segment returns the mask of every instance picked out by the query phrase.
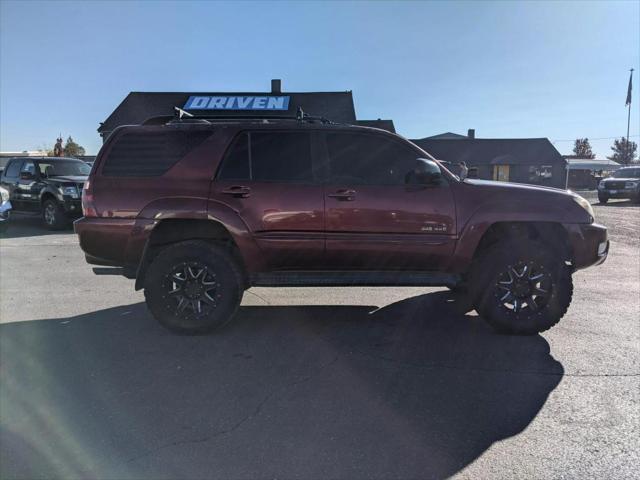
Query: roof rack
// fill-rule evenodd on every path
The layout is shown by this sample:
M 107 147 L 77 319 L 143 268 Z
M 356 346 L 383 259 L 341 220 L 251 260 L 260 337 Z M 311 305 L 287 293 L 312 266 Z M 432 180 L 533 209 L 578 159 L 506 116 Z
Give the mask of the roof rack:
M 304 112 L 301 107 L 297 108 L 296 116 L 272 115 L 258 115 L 253 114 L 243 115 L 218 115 L 212 114 L 198 115 L 185 110 L 178 107 L 174 107 L 175 114 L 172 116 L 166 115 L 151 117 L 144 121 L 141 125 L 155 125 L 184 124 L 188 123 L 193 124 L 209 124 L 217 122 L 252 121 L 260 122 L 279 121 L 291 121 L 336 125 L 340 124 L 321 116 L 316 116 L 310 115 Z

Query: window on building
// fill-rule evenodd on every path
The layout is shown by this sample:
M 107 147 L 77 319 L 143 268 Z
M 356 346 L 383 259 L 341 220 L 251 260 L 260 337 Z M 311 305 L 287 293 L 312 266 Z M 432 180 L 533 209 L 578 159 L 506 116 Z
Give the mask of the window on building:
M 552 178 L 552 166 L 548 165 L 539 166 L 537 165 L 530 165 L 529 168 L 529 182 L 538 182 L 546 180 Z
M 386 138 L 370 135 L 343 133 L 332 133 L 326 135 L 326 140 L 329 158 L 330 183 L 337 184 L 392 185 L 401 185 L 405 183 L 405 177 L 415 166 L 417 156 L 414 151 Z

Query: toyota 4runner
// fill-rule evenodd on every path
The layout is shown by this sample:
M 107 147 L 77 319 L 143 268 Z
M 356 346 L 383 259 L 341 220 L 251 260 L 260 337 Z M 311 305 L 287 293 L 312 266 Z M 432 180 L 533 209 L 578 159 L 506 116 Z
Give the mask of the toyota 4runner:
M 253 286 L 442 286 L 464 290 L 480 315 L 499 331 L 523 334 L 541 332 L 559 322 L 572 300 L 572 272 L 605 261 L 609 246 L 606 228 L 594 223 L 593 210 L 585 199 L 569 191 L 508 183 L 459 179 L 423 150 L 402 137 L 382 130 L 301 119 L 212 121 L 193 119 L 157 125 L 128 126 L 117 129 L 102 147 L 81 196 L 84 217 L 74 222 L 81 246 L 96 273 L 119 273 L 135 280 L 135 289 L 144 289 L 147 305 L 159 323 L 175 331 L 193 334 L 224 326 L 233 316 L 245 290 Z

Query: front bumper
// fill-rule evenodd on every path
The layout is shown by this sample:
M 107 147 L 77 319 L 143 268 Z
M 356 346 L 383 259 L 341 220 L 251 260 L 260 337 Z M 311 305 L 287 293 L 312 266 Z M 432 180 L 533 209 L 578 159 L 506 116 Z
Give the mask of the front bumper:
M 5 201 L 7 202 L 3 202 L 0 206 L 0 223 L 2 223 L 8 221 L 10 216 L 10 213 L 12 209 L 12 205 L 10 201 Z
M 610 244 L 608 238 L 606 226 L 595 224 L 577 224 L 565 225 L 569 234 L 570 244 L 571 242 L 573 266 L 576 270 L 585 268 L 596 265 L 602 264 L 608 256 Z
M 635 199 L 640 196 L 640 192 L 635 188 L 608 189 L 598 188 L 598 197 L 605 197 L 613 199 Z
M 82 209 L 81 200 L 70 197 L 65 196 L 63 199 L 62 206 L 67 216 L 72 217 L 80 217 L 82 214 Z

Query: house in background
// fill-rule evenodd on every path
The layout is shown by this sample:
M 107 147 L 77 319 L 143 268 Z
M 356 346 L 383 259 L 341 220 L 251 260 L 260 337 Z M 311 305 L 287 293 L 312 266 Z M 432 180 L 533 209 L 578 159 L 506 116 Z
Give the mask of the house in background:
M 467 136 L 449 132 L 412 141 L 436 158 L 453 164 L 452 170 L 457 173 L 455 166 L 464 161 L 477 178 L 490 180 L 505 181 L 565 188 L 567 176 L 567 162 L 547 138 L 499 139 L 479 139 L 475 137 L 475 130 L 470 129 Z

